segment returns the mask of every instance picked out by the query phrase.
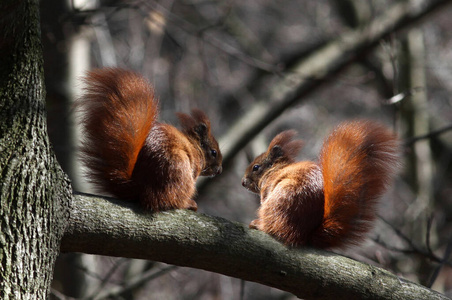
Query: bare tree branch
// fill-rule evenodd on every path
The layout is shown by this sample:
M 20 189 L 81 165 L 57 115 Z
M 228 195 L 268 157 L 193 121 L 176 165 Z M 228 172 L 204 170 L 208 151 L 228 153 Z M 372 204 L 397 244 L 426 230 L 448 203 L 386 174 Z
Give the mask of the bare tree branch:
M 385 270 L 372 266 L 329 252 L 309 248 L 289 249 L 264 233 L 224 219 L 184 210 L 178 210 L 153 214 L 144 212 L 138 207 L 121 201 L 82 195 L 76 195 L 73 205 L 73 209 L 61 247 L 62 252 L 76 252 L 154 260 L 176 265 L 202 269 L 260 283 L 290 292 L 302 298 L 317 299 L 392 299 L 447 299 L 445 296 L 414 283 L 401 279 Z
M 447 132 L 451 130 L 452 130 L 452 124 L 451 124 L 441 128 L 437 129 L 423 135 L 418 136 L 407 139 L 404 144 L 405 144 L 406 147 L 410 147 L 411 146 L 418 141 L 431 138 Z
M 440 264 L 436 267 L 429 281 L 428 285 L 429 287 L 433 286 L 433 284 L 438 276 L 442 268 L 446 265 L 448 260 L 451 255 L 452 251 L 452 238 L 450 238 L 447 245 L 445 252 Z
M 252 107 L 235 123 L 221 140 L 223 157 L 225 164 L 257 134 L 272 121 L 282 114 L 284 110 L 300 102 L 300 98 L 305 96 L 323 83 L 332 75 L 379 43 L 379 41 L 395 31 L 411 26 L 417 21 L 441 7 L 451 2 L 450 0 L 413 0 L 399 2 L 395 5 L 387 9 L 385 14 L 373 20 L 368 26 L 347 32 L 297 64 L 289 71 L 290 75 L 281 78 L 280 82 L 270 88 L 266 97 Z
M 177 268 L 177 266 L 169 266 L 156 272 L 154 269 L 149 270 L 143 274 L 138 275 L 137 278 L 135 278 L 126 283 L 123 287 L 113 288 L 96 296 L 88 299 L 102 300 L 100 299 L 113 299 L 118 297 L 128 292 L 136 289 L 140 287 L 146 283 L 167 273 Z
M 445 254 L 446 259 L 438 257 L 430 248 L 429 245 L 429 238 L 428 234 L 426 243 L 427 251 L 421 247 L 416 245 L 412 239 L 407 236 L 400 230 L 381 216 L 379 216 L 379 219 L 389 226 L 400 239 L 408 245 L 408 248 L 399 248 L 389 245 L 384 241 L 379 238 L 374 239 L 373 241 L 389 250 L 407 254 L 415 254 L 420 255 L 431 260 L 432 261 L 437 262 L 444 265 L 452 266 L 452 263 L 447 261 L 449 255 Z M 427 224 L 427 232 L 431 231 L 430 230 L 430 226 L 431 225 Z

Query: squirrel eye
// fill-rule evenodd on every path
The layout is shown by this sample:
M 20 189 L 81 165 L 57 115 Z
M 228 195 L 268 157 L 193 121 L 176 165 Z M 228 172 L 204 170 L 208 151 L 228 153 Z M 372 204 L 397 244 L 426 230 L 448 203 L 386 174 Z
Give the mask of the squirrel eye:
M 253 171 L 255 171 L 259 170 L 260 166 L 261 165 L 254 165 L 253 167 Z
M 218 156 L 217 155 L 217 151 L 213 149 L 211 149 L 211 155 L 214 157 Z

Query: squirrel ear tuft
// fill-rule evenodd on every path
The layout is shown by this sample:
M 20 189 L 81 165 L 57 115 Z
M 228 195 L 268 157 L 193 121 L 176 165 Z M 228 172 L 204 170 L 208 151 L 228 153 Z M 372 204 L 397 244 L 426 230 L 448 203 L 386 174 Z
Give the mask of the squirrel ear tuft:
M 210 127 L 210 121 L 206 114 L 201 110 L 199 109 L 192 109 L 191 114 L 191 115 L 195 121 L 196 120 L 197 123 L 201 123 L 205 125 L 208 130 Z
M 291 141 L 284 146 L 283 150 L 286 155 L 292 159 L 295 160 L 296 157 L 301 149 L 303 145 L 303 142 L 300 140 L 293 140 L 295 141 Z
M 284 155 L 290 159 L 294 160 L 298 154 L 303 144 L 301 140 L 293 140 L 293 137 L 298 133 L 294 130 L 287 130 L 280 133 L 274 137 L 270 144 L 268 148 L 269 155 L 273 158 L 279 157 Z M 278 154 L 278 157 L 273 155 Z
M 209 129 L 210 123 L 206 115 L 202 111 L 194 109 L 190 115 L 183 113 L 177 113 L 177 116 L 181 125 L 183 131 L 188 134 L 194 137 L 197 137 L 202 140 L 209 134 Z
M 196 120 L 191 116 L 187 114 L 183 113 L 176 113 L 177 116 L 182 127 L 184 131 L 189 131 L 193 129 L 197 124 Z
M 203 130 L 205 128 L 208 132 L 210 128 L 210 122 L 206 114 L 202 111 L 198 109 L 193 109 L 190 115 L 183 113 L 176 113 L 176 114 L 183 129 L 189 131 L 196 130 L 199 125 L 199 129 Z
M 295 130 L 287 130 L 285 131 L 284 131 L 275 136 L 271 142 L 268 149 L 270 150 L 272 148 L 276 145 L 278 145 L 282 147 L 289 143 L 297 133 Z
M 194 128 L 194 130 L 198 136 L 202 139 L 207 136 L 208 132 L 208 128 L 206 124 L 202 123 L 198 123 Z

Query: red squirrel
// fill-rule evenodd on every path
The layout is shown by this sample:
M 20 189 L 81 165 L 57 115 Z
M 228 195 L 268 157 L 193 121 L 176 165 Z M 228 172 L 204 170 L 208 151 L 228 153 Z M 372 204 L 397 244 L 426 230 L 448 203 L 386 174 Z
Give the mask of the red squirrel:
M 384 192 L 398 165 L 399 142 L 395 135 L 388 129 L 379 123 L 364 120 L 346 122 L 338 126 L 324 142 L 320 155 L 319 163 L 308 161 L 295 162 L 295 158 L 302 146 L 302 141 L 293 139 L 296 132 L 292 130 L 285 131 L 277 135 L 271 142 L 266 152 L 258 156 L 247 168 L 241 184 L 253 193 L 260 194 L 261 204 L 257 212 L 258 218 L 250 222 L 250 227 L 266 232 L 287 245 L 296 247 L 306 245 L 328 249 L 334 248 L 338 249 L 359 243 L 371 228 L 372 222 L 376 216 L 376 207 L 378 199 Z
M 89 177 L 99 191 L 126 200 L 139 202 L 146 210 L 159 211 L 182 208 L 197 211 L 197 204 L 192 198 L 196 192 L 195 183 L 198 176 L 214 176 L 222 173 L 222 155 L 217 142 L 211 132 L 209 119 L 201 110 L 193 109 L 190 115 L 177 113 L 182 129 L 182 131 L 168 124 L 158 122 L 158 103 L 154 96 L 154 90 L 142 76 L 131 71 L 117 68 L 104 68 L 90 71 L 84 79 L 85 84 L 84 93 L 76 105 L 77 109 L 84 113 L 81 118 L 83 133 L 81 152 L 82 161 L 86 166 Z

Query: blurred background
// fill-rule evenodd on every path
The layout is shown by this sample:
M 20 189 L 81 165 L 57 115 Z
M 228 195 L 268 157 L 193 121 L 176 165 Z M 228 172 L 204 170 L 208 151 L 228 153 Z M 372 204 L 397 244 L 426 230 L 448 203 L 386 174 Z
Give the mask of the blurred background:
M 40 3 L 46 78 L 49 134 L 60 163 L 72 179 L 74 190 L 92 193 L 90 186 L 86 183 L 76 155 L 79 137 L 72 107 L 82 88 L 81 78 L 87 70 L 98 67 L 115 66 L 134 70 L 142 74 L 153 84 L 160 101 L 160 120 L 178 126 L 175 111 L 189 112 L 191 108 L 199 107 L 209 115 L 213 130 L 225 155 L 224 173 L 215 179 L 203 179 L 198 182 L 198 204 L 200 212 L 247 224 L 254 219 L 259 199 L 241 187 L 241 178 L 250 160 L 265 150 L 274 135 L 285 129 L 294 128 L 305 144 L 298 159 L 316 160 L 324 138 L 333 127 L 342 121 L 354 118 L 369 118 L 381 121 L 394 129 L 403 141 L 403 168 L 388 192 L 382 198 L 376 225 L 365 244 L 340 253 L 360 261 L 384 268 L 398 275 L 452 296 L 452 273 L 450 257 L 452 249 L 452 96 L 452 5 L 444 5 L 435 10 L 415 6 L 419 1 L 376 0 L 218 1 L 201 0 L 123 1 L 66 1 L 44 0 Z M 57 263 L 53 286 L 55 298 L 99 299 L 297 299 L 293 295 L 261 285 L 200 270 L 172 266 L 157 262 L 76 254 L 62 254 Z M 402 17 L 411 9 L 419 15 Z M 378 36 L 373 33 L 386 26 L 387 30 Z

